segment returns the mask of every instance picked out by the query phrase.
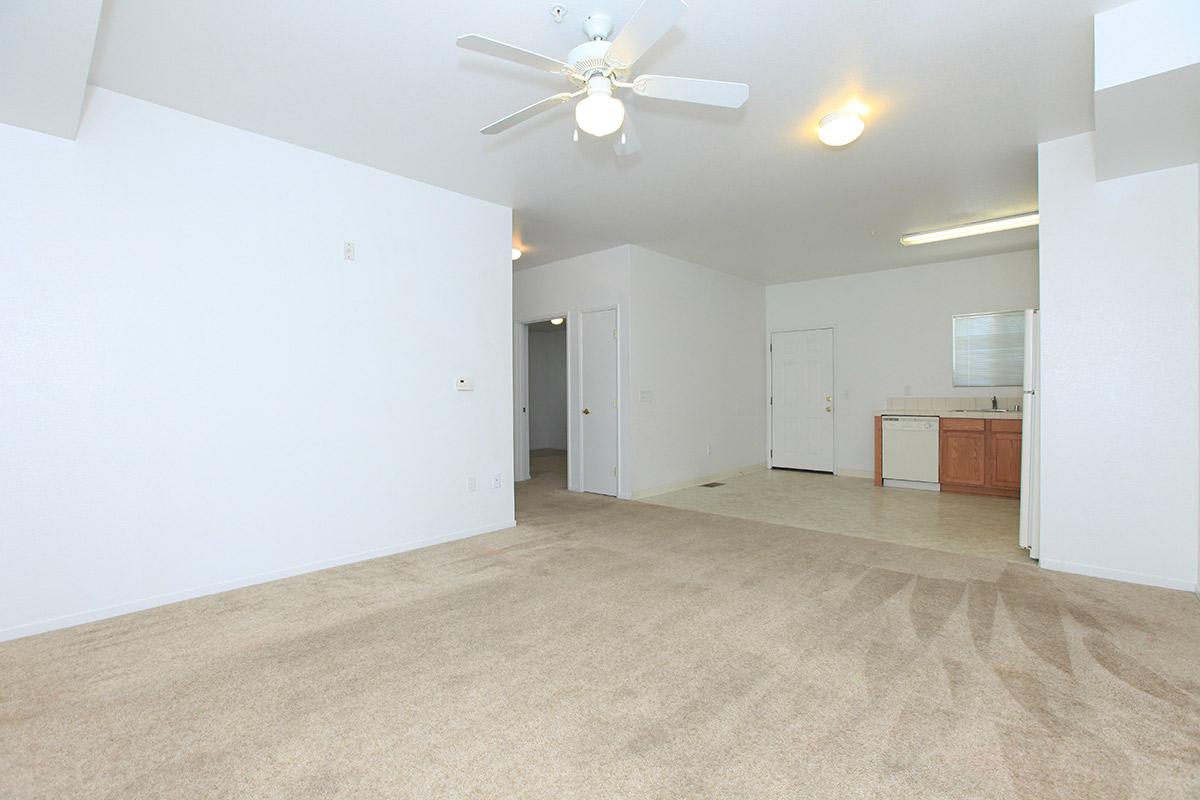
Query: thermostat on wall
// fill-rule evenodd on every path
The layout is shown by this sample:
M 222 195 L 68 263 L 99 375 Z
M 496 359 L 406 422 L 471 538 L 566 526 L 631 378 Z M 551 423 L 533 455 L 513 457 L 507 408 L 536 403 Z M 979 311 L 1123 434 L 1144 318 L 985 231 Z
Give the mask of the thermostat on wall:
M 472 391 L 474 387 L 472 378 L 460 377 L 456 381 L 456 388 L 460 391 Z

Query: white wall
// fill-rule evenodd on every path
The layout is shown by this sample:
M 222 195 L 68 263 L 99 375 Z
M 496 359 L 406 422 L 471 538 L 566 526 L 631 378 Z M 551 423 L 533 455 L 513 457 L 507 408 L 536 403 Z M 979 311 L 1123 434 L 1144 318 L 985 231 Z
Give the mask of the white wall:
M 579 311 L 609 306 L 619 306 L 620 357 L 619 382 L 619 496 L 627 499 L 763 464 L 763 287 L 638 247 L 628 245 L 516 272 L 514 279 L 514 319 L 519 322 L 535 321 L 566 313 L 568 317 L 568 349 L 578 353 Z M 568 409 L 578 409 L 576 367 L 571 368 Z M 577 453 L 571 453 L 568 485 L 576 490 Z M 574 441 L 578 431 L 576 414 L 568 412 L 569 440 Z
M 766 290 L 766 332 L 833 327 L 835 354 L 835 461 L 838 474 L 873 475 L 874 445 L 873 415 L 885 406 L 888 396 L 941 397 L 1020 394 L 1011 390 L 957 389 L 952 386 L 952 317 L 957 314 L 1036 308 L 1038 299 L 1037 251 L 1024 251 L 912 267 L 770 286 Z
M 765 390 L 762 351 L 764 339 L 764 287 L 748 281 L 638 247 L 633 247 L 631 275 L 633 301 L 631 363 L 634 440 L 634 495 L 642 496 L 687 485 L 701 479 L 764 466 Z
M 1096 183 L 1092 133 L 1039 145 L 1042 340 L 1042 566 L 1050 568 L 1184 589 L 1196 588 L 1200 478 L 1200 387 L 1200 170 L 1195 164 Z
M 1193 0 L 1136 0 L 1094 15 L 1095 54 L 1094 87 L 1096 91 L 1187 67 L 1200 61 L 1200 6 Z
M 568 317 L 568 350 L 579 353 L 580 312 L 608 307 L 617 307 L 619 320 L 619 411 L 618 496 L 628 499 L 632 496 L 632 464 L 629 331 L 630 308 L 630 246 L 622 246 L 515 272 L 513 279 L 513 320 L 517 322 L 535 322 L 561 315 Z M 577 362 L 575 358 L 568 379 L 568 436 L 573 442 L 578 435 L 578 417 L 572 410 L 579 408 Z M 580 472 L 578 447 L 572 448 L 568 460 L 568 487 L 578 490 L 577 478 Z
M 554 331 L 530 331 L 528 338 L 528 378 L 529 384 L 528 407 L 530 448 L 567 450 L 567 339 L 565 327 Z
M 0 480 L 0 637 L 8 638 L 512 524 L 510 210 L 101 90 L 92 90 L 77 142 L 0 125 Z M 357 243 L 357 261 L 342 261 L 342 240 Z M 454 391 L 459 374 L 474 378 L 475 392 Z M 470 474 L 479 476 L 477 493 L 465 493 Z M 497 472 L 504 488 L 490 488 Z

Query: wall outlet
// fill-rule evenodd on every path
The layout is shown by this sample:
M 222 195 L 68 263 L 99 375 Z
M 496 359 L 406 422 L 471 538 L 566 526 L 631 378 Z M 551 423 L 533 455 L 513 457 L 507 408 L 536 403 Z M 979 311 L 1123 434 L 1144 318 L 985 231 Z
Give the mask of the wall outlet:
M 502 488 L 502 474 L 495 474 L 493 480 L 493 488 L 498 489 Z
M 469 476 L 467 479 L 467 492 L 475 492 L 477 488 L 477 483 L 476 476 Z
M 355 246 L 354 242 L 346 241 L 343 244 L 343 254 L 344 260 L 351 261 L 355 261 Z
M 473 391 L 473 379 L 466 377 L 460 377 L 456 379 L 456 389 L 459 391 Z

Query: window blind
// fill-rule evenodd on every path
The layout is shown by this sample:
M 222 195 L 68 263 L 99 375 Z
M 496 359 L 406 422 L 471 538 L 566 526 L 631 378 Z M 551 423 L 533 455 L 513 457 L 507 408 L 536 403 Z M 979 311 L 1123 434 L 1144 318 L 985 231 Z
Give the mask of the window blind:
M 953 317 L 953 385 L 957 387 L 998 387 L 1021 386 L 1023 382 L 1024 332 L 1024 311 L 962 315 Z

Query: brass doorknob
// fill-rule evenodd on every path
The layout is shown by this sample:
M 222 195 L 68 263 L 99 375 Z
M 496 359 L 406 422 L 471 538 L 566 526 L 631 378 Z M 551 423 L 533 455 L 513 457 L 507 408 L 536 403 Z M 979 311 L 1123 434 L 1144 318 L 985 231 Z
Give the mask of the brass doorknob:
M 826 412 L 832 412 L 832 408 L 831 406 L 827 406 L 825 409 Z
M 582 413 L 585 415 L 590 415 L 591 411 L 587 408 L 583 408 Z

